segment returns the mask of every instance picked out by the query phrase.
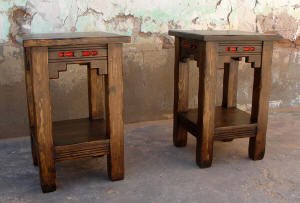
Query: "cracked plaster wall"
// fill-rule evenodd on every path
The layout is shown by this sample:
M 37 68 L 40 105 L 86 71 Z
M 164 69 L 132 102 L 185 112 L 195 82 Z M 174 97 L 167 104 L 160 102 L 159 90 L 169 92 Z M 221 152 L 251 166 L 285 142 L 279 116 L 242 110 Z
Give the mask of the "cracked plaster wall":
M 15 136 L 23 135 L 28 126 L 24 80 L 23 51 L 20 42 L 20 36 L 25 33 L 58 32 L 91 31 L 106 31 L 132 35 L 132 43 L 124 45 L 125 112 L 126 122 L 170 118 L 172 110 L 173 86 L 173 65 L 174 55 L 173 38 L 167 35 L 168 29 L 229 29 L 250 31 L 279 33 L 285 38 L 275 45 L 273 57 L 273 81 L 270 105 L 271 109 L 283 109 L 300 108 L 300 72 L 299 68 L 300 60 L 300 0 L 173 0 L 172 2 L 164 0 L 146 0 L 142 1 L 134 0 L 68 0 L 64 1 L 54 0 L 0 0 L 0 137 Z M 87 97 L 86 70 L 72 65 L 67 72 L 61 74 L 61 79 L 51 81 L 51 88 L 54 120 L 83 117 L 87 115 Z M 239 89 L 238 100 L 240 108 L 249 109 L 251 101 L 251 69 L 241 63 L 239 74 Z M 190 105 L 194 106 L 197 102 L 196 90 L 197 82 L 197 70 L 195 63 L 190 61 L 191 78 Z M 222 73 L 219 73 L 219 83 L 221 87 Z M 218 89 L 219 95 L 221 95 L 221 88 Z

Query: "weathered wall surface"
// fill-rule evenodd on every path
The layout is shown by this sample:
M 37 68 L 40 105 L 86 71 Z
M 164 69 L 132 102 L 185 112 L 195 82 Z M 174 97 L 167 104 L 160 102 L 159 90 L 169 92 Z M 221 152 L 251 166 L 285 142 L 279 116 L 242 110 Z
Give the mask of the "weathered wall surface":
M 23 33 L 94 31 L 106 31 L 132 35 L 132 43 L 124 46 L 125 105 L 127 122 L 167 118 L 171 117 L 173 92 L 173 66 L 174 54 L 173 39 L 167 35 L 168 29 L 228 29 L 263 32 L 272 32 L 281 34 L 285 39 L 275 45 L 273 64 L 273 85 L 270 106 L 273 109 L 299 108 L 300 104 L 300 37 L 300 0 L 175 0 L 171 1 L 163 0 L 101 0 L 69 0 L 65 1 L 53 0 L 0 0 L 0 136 L 13 136 L 22 135 L 27 129 L 27 116 L 24 81 L 23 52 L 21 45 L 18 41 Z M 86 70 L 73 65 L 67 72 L 61 74 L 61 79 L 51 81 L 51 91 L 53 96 L 54 116 L 55 120 L 73 117 L 82 117 L 87 115 L 87 97 Z M 240 69 L 239 92 L 238 101 L 241 108 L 249 109 L 251 101 L 251 79 L 248 75 L 252 71 L 244 65 Z M 195 105 L 197 101 L 196 92 L 197 80 L 194 76 L 197 71 L 195 63 L 191 62 L 191 85 L 192 83 L 190 105 Z

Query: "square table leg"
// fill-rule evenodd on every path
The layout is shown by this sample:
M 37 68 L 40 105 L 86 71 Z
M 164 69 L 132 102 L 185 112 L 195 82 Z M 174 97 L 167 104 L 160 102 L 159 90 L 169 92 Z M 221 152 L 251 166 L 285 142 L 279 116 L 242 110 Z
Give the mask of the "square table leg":
M 110 139 L 110 151 L 107 157 L 108 174 L 111 180 L 122 180 L 124 177 L 124 137 L 123 104 L 123 84 L 122 51 L 122 44 L 108 44 L 108 73 L 106 77 L 106 86 L 105 84 L 106 95 L 105 93 L 106 100 L 105 104 L 106 108 L 107 132 Z
M 25 61 L 24 59 L 25 69 L 25 81 L 27 100 L 28 114 L 29 126 L 30 130 L 31 146 L 32 155 L 33 163 L 36 167 L 38 164 L 36 148 L 35 140 L 35 136 L 34 127 L 35 129 L 34 122 L 35 124 L 34 115 L 34 104 L 33 97 L 32 80 L 31 76 L 30 57 L 30 50 L 29 48 L 25 48 L 24 51 Z
M 48 61 L 48 52 L 47 47 L 32 47 L 31 50 L 31 72 L 33 95 L 34 107 L 36 148 L 39 168 L 40 178 L 42 190 L 44 192 L 51 192 L 56 190 L 55 175 L 56 177 L 55 168 L 55 161 L 53 140 L 52 133 L 51 103 L 50 98 L 49 82 Z
M 222 103 L 222 107 L 227 108 L 236 107 L 237 102 L 237 98 L 238 78 L 238 71 L 239 61 L 237 60 L 231 60 L 231 62 L 229 63 L 225 63 L 224 66 L 223 88 L 223 94 Z M 229 142 L 233 140 L 234 139 L 224 139 L 223 142 Z
M 189 64 L 180 62 L 180 38 L 176 37 L 175 40 L 175 53 L 174 76 L 174 97 L 173 116 L 174 114 L 173 121 L 173 144 L 177 147 L 182 147 L 186 146 L 187 142 L 187 132 L 180 123 L 178 119 L 178 113 L 188 111 L 188 96 L 189 72 L 188 65 Z
M 200 55 L 198 60 L 199 74 L 199 82 L 198 105 L 198 125 L 201 133 L 197 136 L 196 153 L 196 162 L 200 168 L 205 168 L 210 167 L 212 163 L 213 149 L 213 141 L 215 121 L 215 103 L 216 81 L 216 72 L 217 50 L 217 44 L 214 42 L 206 42 L 200 49 Z
M 238 71 L 239 61 L 237 60 L 231 60 L 231 62 L 229 63 L 225 63 L 224 69 L 223 86 L 223 93 L 222 106 L 226 108 L 235 107 L 236 107 L 237 101 L 237 96 L 238 76 Z
M 265 153 L 266 137 L 267 126 L 268 120 L 269 94 L 271 86 L 271 66 L 272 60 L 273 42 L 265 41 L 263 47 L 262 59 L 262 63 L 261 68 L 255 68 L 254 71 L 253 96 L 252 100 L 252 104 L 251 121 L 253 122 L 257 122 L 257 132 L 255 137 L 251 137 L 249 141 L 249 158 L 255 160 L 259 160 L 263 159 Z
M 98 73 L 98 69 L 93 69 L 89 67 L 90 65 L 88 67 L 88 83 L 89 103 L 89 116 L 91 120 L 98 119 L 103 119 L 104 117 L 104 75 L 99 75 Z

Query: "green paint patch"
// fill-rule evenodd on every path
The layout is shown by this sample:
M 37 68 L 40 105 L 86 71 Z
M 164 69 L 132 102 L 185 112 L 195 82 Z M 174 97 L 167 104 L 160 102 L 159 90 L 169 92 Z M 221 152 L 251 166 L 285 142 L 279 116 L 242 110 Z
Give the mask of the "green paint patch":
M 45 21 L 40 15 L 36 15 L 32 21 L 31 24 L 31 32 L 34 33 L 42 33 L 55 32 L 53 28 L 53 25 L 49 24 L 49 22 Z
M 4 41 L 2 42 L 8 41 L 8 37 L 10 24 L 9 23 L 8 16 L 4 13 L 1 14 L 0 12 L 0 31 L 1 29 L 0 36 L 0 41 Z

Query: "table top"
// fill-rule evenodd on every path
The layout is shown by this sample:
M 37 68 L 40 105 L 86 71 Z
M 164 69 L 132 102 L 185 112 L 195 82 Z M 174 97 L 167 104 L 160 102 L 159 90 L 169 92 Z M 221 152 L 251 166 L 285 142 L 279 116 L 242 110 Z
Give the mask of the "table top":
M 169 30 L 169 35 L 180 37 L 188 39 L 194 39 L 204 41 L 228 41 L 233 40 L 237 41 L 242 40 L 249 40 L 270 41 L 274 41 L 278 40 L 282 38 L 280 35 L 276 34 L 267 34 L 251 32 L 238 31 L 228 30 L 214 30 L 216 31 L 208 30 Z
M 68 33 L 51 33 L 31 34 L 27 34 L 22 36 L 22 40 L 23 44 L 24 47 L 43 46 L 52 46 L 73 45 L 99 44 L 114 43 L 128 43 L 132 40 L 130 36 L 121 35 L 112 33 L 100 32 L 70 32 Z

